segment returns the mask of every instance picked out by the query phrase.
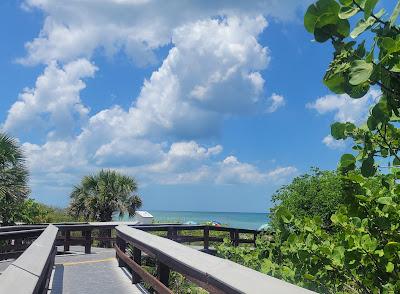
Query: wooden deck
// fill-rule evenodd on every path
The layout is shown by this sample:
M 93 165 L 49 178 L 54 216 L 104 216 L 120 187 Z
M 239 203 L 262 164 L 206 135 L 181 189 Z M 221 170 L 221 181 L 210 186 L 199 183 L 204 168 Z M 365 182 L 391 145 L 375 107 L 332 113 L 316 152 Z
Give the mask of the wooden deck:
M 123 294 L 134 293 L 145 293 L 139 285 L 134 285 L 131 283 L 130 274 L 126 271 L 118 266 L 115 256 L 115 249 L 92 248 L 92 254 L 84 254 L 84 247 L 80 246 L 72 246 L 69 254 L 61 255 L 57 255 L 55 263 L 55 267 L 52 278 L 50 282 L 50 289 L 52 294 L 66 294 L 85 293 L 89 294 L 94 293 L 98 294 L 107 293 L 119 293 Z
M 145 225 L 132 225 L 108 223 L 79 224 L 38 225 L 10 227 L 0 227 L 0 240 L 6 240 L 6 246 L 0 247 L 0 293 L 27 294 L 76 293 L 146 293 L 142 286 L 142 281 L 149 285 L 160 294 L 171 294 L 169 277 L 171 271 L 180 273 L 203 289 L 211 293 L 248 294 L 280 293 L 314 293 L 307 290 L 260 273 L 232 262 L 205 253 L 212 253 L 212 245 L 223 241 L 222 233 L 230 239 L 232 245 L 237 246 L 242 243 L 254 245 L 258 231 L 233 228 L 198 225 L 193 226 L 169 224 Z M 144 255 L 156 265 L 156 274 L 152 274 L 141 264 Z M 92 247 L 99 242 L 110 242 L 105 245 L 115 244 L 113 249 Z M 102 231 L 115 233 L 105 237 L 100 235 Z M 148 232 L 160 232 L 164 237 L 157 236 Z M 6 260 L 14 257 L 12 263 Z M 209 233 L 219 231 L 218 235 Z M 184 242 L 190 246 L 179 244 Z

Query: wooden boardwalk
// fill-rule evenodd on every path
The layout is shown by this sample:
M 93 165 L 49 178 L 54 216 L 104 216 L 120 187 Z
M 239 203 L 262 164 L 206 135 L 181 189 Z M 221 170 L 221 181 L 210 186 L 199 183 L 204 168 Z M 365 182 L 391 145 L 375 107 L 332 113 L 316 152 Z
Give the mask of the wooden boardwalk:
M 83 293 L 87 294 L 94 293 L 98 294 L 107 293 L 119 293 L 123 294 L 134 293 L 146 293 L 136 285 L 132 284 L 128 273 L 123 269 L 118 267 L 115 257 L 115 249 L 92 248 L 92 254 L 84 254 L 84 247 L 78 246 L 71 246 L 71 250 L 72 254 L 57 255 L 55 263 L 55 268 L 50 285 L 52 294 L 68 294 Z
M 276 293 L 314 293 L 307 290 L 245 267 L 230 261 L 201 252 L 199 250 L 209 253 L 213 249 L 209 246 L 224 240 L 222 236 L 210 235 L 210 231 L 227 232 L 234 247 L 242 243 L 254 244 L 259 231 L 223 227 L 175 225 L 146 225 L 134 226 L 107 224 L 50 224 L 45 226 L 20 226 L 0 228 L 0 240 L 9 240 L 13 250 L 3 252 L 0 267 L 0 293 L 26 294 L 33 293 L 68 293 L 100 294 L 105 293 L 147 293 L 138 282 L 144 282 L 160 293 L 173 293 L 169 287 L 170 271 L 176 271 L 188 277 L 200 287 L 212 293 L 246 293 L 253 294 Z M 94 238 L 92 230 L 115 230 L 115 249 L 106 249 L 92 247 Z M 150 256 L 157 266 L 157 276 L 151 275 L 141 263 L 144 255 Z M 15 244 L 24 244 L 28 239 L 27 246 L 21 254 Z M 190 235 L 179 233 L 183 231 L 200 231 L 203 235 L 194 234 Z M 155 235 L 148 232 L 163 232 L 167 238 Z M 127 245 L 133 246 L 131 253 L 127 254 Z M 202 247 L 192 246 L 200 242 L 204 243 Z M 71 235 L 71 232 L 81 232 L 81 235 Z M 10 263 L 7 259 L 19 257 Z M 188 243 L 192 245 L 186 246 L 179 243 Z M 244 239 L 240 234 L 247 234 Z M 133 272 L 133 276 L 128 272 Z

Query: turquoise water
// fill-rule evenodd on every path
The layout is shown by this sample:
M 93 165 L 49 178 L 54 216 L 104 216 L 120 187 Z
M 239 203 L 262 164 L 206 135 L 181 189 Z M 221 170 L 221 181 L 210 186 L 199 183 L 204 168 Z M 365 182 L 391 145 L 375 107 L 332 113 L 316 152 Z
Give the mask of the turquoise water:
M 210 221 L 215 221 L 227 226 L 239 228 L 252 229 L 257 229 L 263 224 L 268 223 L 268 218 L 267 213 L 253 213 L 231 212 L 203 212 L 181 211 L 158 211 L 148 210 L 153 215 L 156 222 L 163 222 L 184 223 L 190 221 L 198 223 L 204 223 Z

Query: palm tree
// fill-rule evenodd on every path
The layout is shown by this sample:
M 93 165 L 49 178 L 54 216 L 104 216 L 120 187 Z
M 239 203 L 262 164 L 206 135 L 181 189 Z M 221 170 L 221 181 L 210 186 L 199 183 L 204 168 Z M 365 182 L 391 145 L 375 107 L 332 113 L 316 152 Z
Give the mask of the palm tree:
M 27 197 L 30 192 L 28 185 L 29 177 L 28 171 L 25 164 L 25 158 L 22 150 L 17 141 L 13 138 L 4 133 L 0 133 L 0 220 L 4 226 L 6 225 L 14 223 L 20 205 Z
M 137 181 L 132 177 L 126 176 L 112 170 L 102 170 L 94 175 L 85 176 L 79 185 L 75 186 L 71 194 L 70 212 L 76 216 L 82 216 L 87 220 L 94 220 L 104 222 L 112 220 L 112 215 L 115 211 L 119 211 L 120 217 L 127 212 L 130 216 L 134 215 L 136 210 L 141 207 L 142 202 L 139 196 L 134 193 L 137 191 Z

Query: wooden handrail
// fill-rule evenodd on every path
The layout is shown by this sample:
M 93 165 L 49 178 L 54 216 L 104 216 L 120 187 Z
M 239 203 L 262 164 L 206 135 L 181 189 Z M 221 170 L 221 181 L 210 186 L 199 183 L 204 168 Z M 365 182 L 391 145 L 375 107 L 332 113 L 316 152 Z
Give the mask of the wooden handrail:
M 48 226 L 46 225 L 17 225 L 13 226 L 0 226 L 0 233 L 6 232 L 26 230 L 39 229 L 43 229 L 43 230 Z
M 120 260 L 130 268 L 136 273 L 146 282 L 151 285 L 159 294 L 173 294 L 173 292 L 156 278 L 149 273 L 145 270 L 137 263 L 126 254 L 116 245 L 115 246 L 116 254 Z
M 248 244 L 250 243 L 255 244 L 256 238 L 260 232 L 255 230 L 243 229 L 205 225 L 166 224 L 129 224 L 128 226 L 148 232 L 165 232 L 167 238 L 180 243 L 203 242 L 204 250 L 210 253 L 214 252 L 210 248 L 210 242 L 223 242 L 224 238 L 220 236 L 211 236 L 212 231 L 230 232 L 231 243 L 235 246 L 243 243 Z M 65 223 L 55 224 L 61 233 L 56 240 L 56 245 L 64 246 L 64 251 L 69 251 L 71 245 L 81 245 L 85 246 L 85 253 L 91 253 L 91 248 L 93 240 L 108 242 L 115 242 L 115 238 L 111 235 L 107 236 L 92 236 L 93 230 L 113 230 L 120 224 L 109 222 L 105 223 L 97 222 L 93 223 Z M 16 226 L 0 227 L 0 240 L 17 240 L 16 244 L 21 244 L 20 240 L 27 239 L 38 236 L 44 230 L 46 226 L 42 224 L 37 224 L 33 225 L 20 225 Z M 13 258 L 18 257 L 29 243 L 24 246 L 17 245 L 14 250 L 0 253 L 0 259 Z M 199 235 L 179 234 L 183 231 L 204 231 Z M 251 234 L 254 236 L 249 239 L 240 238 L 240 234 Z M 72 235 L 71 232 L 81 232 L 81 236 Z
M 0 232 L 0 240 L 20 239 L 24 238 L 35 237 L 39 236 L 39 235 L 45 231 L 45 229 L 32 229 L 28 230 L 22 230 L 12 231 Z
M 156 236 L 140 230 L 123 225 L 116 227 L 117 235 L 117 243 L 118 247 L 117 254 L 118 259 L 123 261 L 127 244 L 131 244 L 136 252 L 144 252 L 149 256 L 156 259 L 158 265 L 159 279 L 165 286 L 168 286 L 169 269 L 182 274 L 203 288 L 213 293 L 314 293 L 310 291 L 250 269 L 230 261 L 206 254 L 168 239 Z M 135 266 L 130 266 L 129 263 L 122 262 L 122 265 L 128 265 L 134 272 L 133 276 L 138 275 L 143 278 L 141 271 L 137 269 L 136 265 L 140 266 L 140 262 L 135 261 Z
M 11 264 L 7 268 L 0 277 L 0 293 L 26 294 L 35 293 L 46 293 L 48 286 L 50 277 L 54 263 L 56 253 L 55 242 L 58 230 L 54 225 L 48 225 L 47 227 L 33 243 L 26 249 L 22 255 Z

